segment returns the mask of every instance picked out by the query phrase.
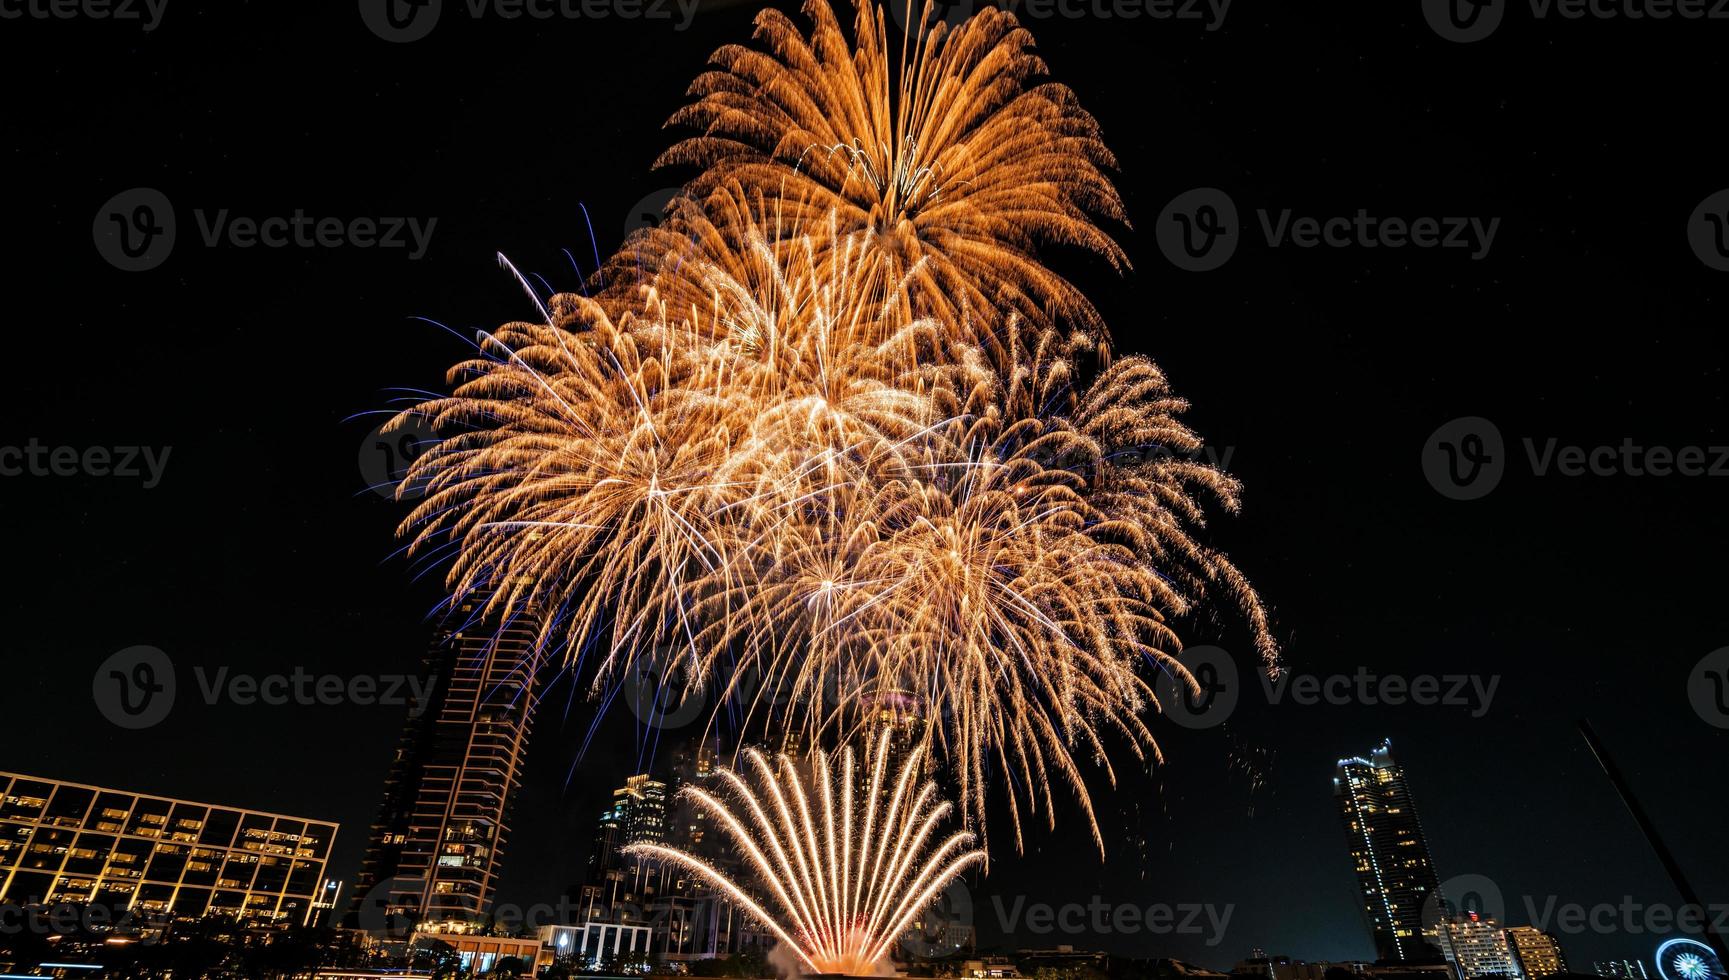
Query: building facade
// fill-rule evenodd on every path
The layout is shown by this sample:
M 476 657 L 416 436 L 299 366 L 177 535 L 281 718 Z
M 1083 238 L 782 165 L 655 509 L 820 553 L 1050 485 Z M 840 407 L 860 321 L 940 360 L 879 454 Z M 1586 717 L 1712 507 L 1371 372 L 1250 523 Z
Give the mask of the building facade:
M 1536 980 L 1567 972 L 1566 960 L 1558 939 L 1554 936 L 1530 926 L 1511 927 L 1506 930 L 1507 939 L 1521 972 L 1527 980 Z
M 438 931 L 462 930 L 490 913 L 508 839 L 512 807 L 520 787 L 528 739 L 539 694 L 541 660 L 537 640 L 540 623 L 534 615 L 518 611 L 498 626 L 481 618 L 484 599 L 476 597 L 452 614 L 452 627 L 441 630 L 423 664 L 433 683 L 429 704 L 415 706 L 393 758 L 347 923 L 376 932 L 403 921 Z
M 582 888 L 578 923 L 548 930 L 549 940 L 560 956 L 579 957 L 597 966 L 621 956 L 646 955 L 665 961 L 693 960 L 732 954 L 754 946 L 766 950 L 774 945 L 771 935 L 728 902 L 721 901 L 711 887 L 675 864 L 622 853 L 629 844 L 646 842 L 663 843 L 697 855 L 724 869 L 737 863 L 715 839 L 707 815 L 677 795 L 680 787 L 703 784 L 714 772 L 716 756 L 705 746 L 675 753 L 670 782 L 640 773 L 614 792 L 613 804 L 598 818 L 586 883 Z
M 138 793 L 0 771 L 0 903 L 11 905 L 95 905 L 156 921 L 221 916 L 262 924 L 308 924 L 326 890 L 325 868 L 338 825 L 334 822 Z
M 1440 957 L 1433 936 L 1424 936 L 1423 915 L 1424 904 L 1434 898 L 1434 908 L 1442 907 L 1438 879 L 1402 767 L 1393 761 L 1389 739 L 1367 756 L 1339 760 L 1334 781 L 1334 795 L 1348 835 L 1348 847 L 1366 918 L 1371 929 L 1380 961 L 1391 963 L 1434 962 Z
M 1477 980 L 1481 978 L 1504 978 L 1519 980 L 1522 976 L 1506 933 L 1494 918 L 1473 911 L 1457 916 L 1449 916 L 1442 922 L 1440 930 L 1441 946 L 1446 959 L 1458 980 Z

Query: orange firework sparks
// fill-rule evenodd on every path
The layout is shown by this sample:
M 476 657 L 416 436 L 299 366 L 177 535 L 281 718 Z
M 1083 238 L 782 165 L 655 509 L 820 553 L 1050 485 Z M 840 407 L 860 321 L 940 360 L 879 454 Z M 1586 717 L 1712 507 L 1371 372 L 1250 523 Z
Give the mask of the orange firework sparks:
M 832 757 L 818 750 L 810 755 L 808 776 L 787 755 L 778 756 L 778 768 L 759 750 L 745 752 L 757 785 L 725 768 L 716 773 L 732 790 L 733 804 L 694 786 L 681 791 L 721 826 L 754 881 L 740 882 L 698 856 L 662 845 L 641 843 L 626 847 L 625 853 L 671 861 L 683 866 L 719 890 L 775 934 L 812 973 L 870 976 L 896 940 L 954 879 L 985 855 L 969 848 L 972 835 L 958 831 L 936 844 L 934 834 L 950 809 L 930 783 L 917 786 L 922 750 L 916 747 L 891 765 L 890 734 L 883 732 L 861 785 L 850 745 L 838 752 L 838 773 Z
M 1124 220 L 1121 200 L 1103 171 L 1116 163 L 1100 137 L 1098 125 L 1067 87 L 1040 79 L 1047 67 L 1032 51 L 1032 36 L 1008 13 L 987 5 L 963 24 L 907 32 L 899 45 L 899 71 L 891 68 L 893 44 L 879 5 L 860 1 L 850 41 L 827 0 L 806 0 L 803 10 L 813 24 L 808 34 L 777 9 L 758 13 L 755 32 L 763 47 L 723 46 L 691 90 L 698 99 L 671 119 L 704 131 L 667 151 L 660 164 L 699 164 L 706 169 L 689 187 L 697 199 L 736 183 L 774 199 L 785 219 L 806 234 L 833 220 L 844 234 L 829 244 L 858 239 L 869 248 L 858 289 L 875 301 L 894 297 L 907 317 L 931 315 L 998 358 L 1002 320 L 1011 313 L 1038 325 L 1067 319 L 1102 337 L 1104 324 L 1082 292 L 1040 262 L 1035 251 L 1042 242 L 1074 246 L 1101 254 L 1120 270 L 1128 265 L 1123 252 L 1091 217 Z M 620 258 L 623 265 L 653 264 L 669 251 L 663 235 L 647 235 Z M 689 231 L 674 222 L 665 231 L 674 238 Z
M 554 296 L 541 323 L 513 323 L 480 338 L 478 355 L 451 370 L 452 393 L 404 413 L 430 419 L 444 440 L 415 462 L 403 486 L 425 494 L 401 528 L 417 555 L 454 555 L 446 583 L 457 596 L 484 594 L 495 616 L 530 607 L 544 614 L 541 641 L 577 659 L 593 647 L 597 695 L 634 670 L 684 694 L 714 691 L 741 710 L 744 731 L 843 745 L 869 731 L 886 704 L 902 705 L 958 785 L 963 818 L 983 835 L 991 774 L 1005 787 L 1015 844 L 1023 846 L 1023 816 L 1041 809 L 1053 824 L 1056 785 L 1077 797 L 1102 854 L 1103 842 L 1077 753 L 1090 757 L 1114 783 L 1107 743 L 1122 742 L 1137 760 L 1160 758 L 1145 712 L 1158 707 L 1148 675 L 1162 669 L 1189 683 L 1174 621 L 1217 599 L 1241 611 L 1269 668 L 1277 657 L 1264 608 L 1240 570 L 1199 540 L 1209 508 L 1237 509 L 1237 480 L 1196 456 L 1201 445 L 1161 370 L 1144 357 L 1105 357 L 1091 305 L 1035 259 L 1034 245 L 1052 239 L 1119 255 L 1088 214 L 1119 215 L 1095 126 L 1064 88 L 1026 83 L 1043 70 L 1012 15 L 988 8 L 958 28 L 913 32 L 892 89 L 881 11 L 862 2 L 852 48 L 824 3 L 811 2 L 809 39 L 771 10 L 757 23 L 773 54 L 726 47 L 682 118 L 708 128 L 671 155 L 709 165 L 661 228 L 636 235 L 610 267 L 613 285 L 596 299 Z

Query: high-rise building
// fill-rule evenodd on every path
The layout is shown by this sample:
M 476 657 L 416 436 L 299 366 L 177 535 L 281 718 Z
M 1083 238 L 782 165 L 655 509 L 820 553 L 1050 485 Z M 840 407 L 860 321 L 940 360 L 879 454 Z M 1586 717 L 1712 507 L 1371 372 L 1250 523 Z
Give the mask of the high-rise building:
M 1528 925 L 1506 929 L 1507 938 L 1521 971 L 1527 980 L 1536 980 L 1562 973 L 1567 972 L 1566 960 L 1558 938 Z
M 326 862 L 338 825 L 333 822 L 138 793 L 0 771 L 0 904 L 13 907 L 35 904 L 88 904 L 126 912 L 143 921 L 221 916 L 263 924 L 307 924 L 324 893 Z
M 1433 962 L 1440 957 L 1432 939 L 1423 934 L 1423 908 L 1432 896 L 1439 902 L 1439 883 L 1402 767 L 1393 762 L 1389 739 L 1368 756 L 1339 760 L 1334 781 L 1334 794 L 1348 834 L 1348 845 L 1366 917 L 1373 934 L 1379 959 L 1391 963 Z
M 667 835 L 667 786 L 665 782 L 653 779 L 647 774 L 640 774 L 628 778 L 624 786 L 614 791 L 614 802 L 608 818 L 617 823 L 624 838 L 631 843 L 664 843 Z
M 749 946 L 772 946 L 772 937 L 728 902 L 720 901 L 712 887 L 673 863 L 623 854 L 623 849 L 633 843 L 662 841 L 726 869 L 737 864 L 711 833 L 710 817 L 676 794 L 676 788 L 703 782 L 713 773 L 716 761 L 712 747 L 702 745 L 674 754 L 672 786 L 645 773 L 631 777 L 613 793 L 613 803 L 600 816 L 579 909 L 581 922 L 545 930 L 549 943 L 563 954 L 602 964 L 610 957 L 646 953 L 668 960 L 689 960 L 733 953 Z
M 598 818 L 593 850 L 590 855 L 588 879 L 581 892 L 581 909 L 584 920 L 612 924 L 640 924 L 646 920 L 648 904 L 658 896 L 663 877 L 661 864 L 623 854 L 623 848 L 636 843 L 664 843 L 667 836 L 667 785 L 641 773 L 627 778 L 625 785 L 614 791 L 612 804 Z
M 1517 980 L 1522 976 L 1506 933 L 1493 917 L 1473 911 L 1445 917 L 1439 928 L 1440 944 L 1446 959 L 1458 980 L 1478 980 L 1482 978 L 1509 978 Z
M 536 638 L 540 623 L 534 615 L 518 610 L 500 625 L 489 622 L 480 614 L 484 599 L 476 596 L 453 613 L 423 662 L 434 692 L 427 704 L 415 706 L 395 753 L 349 915 L 350 924 L 372 929 L 404 920 L 447 931 L 461 929 L 488 914 L 507 845 L 512 807 L 521 783 L 525 752 L 538 699 L 541 660 Z

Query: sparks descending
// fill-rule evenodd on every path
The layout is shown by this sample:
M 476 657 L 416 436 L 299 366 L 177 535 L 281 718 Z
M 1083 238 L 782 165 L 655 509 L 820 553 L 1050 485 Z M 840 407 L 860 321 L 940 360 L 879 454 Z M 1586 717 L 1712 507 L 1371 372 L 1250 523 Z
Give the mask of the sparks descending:
M 1181 622 L 1221 604 L 1238 612 L 1268 670 L 1278 656 L 1265 607 L 1241 570 L 1201 540 L 1210 512 L 1238 510 L 1238 481 L 1201 457 L 1202 439 L 1181 420 L 1187 406 L 1150 359 L 1111 355 L 1094 308 L 1034 254 L 1047 241 L 1121 257 L 1090 216 L 1121 217 L 1096 125 L 1066 88 L 1032 80 L 1044 70 L 1012 15 L 988 7 L 957 28 L 915 28 L 902 45 L 899 84 L 892 87 L 882 10 L 863 0 L 850 42 L 824 0 L 808 0 L 809 36 L 775 10 L 758 15 L 758 32 L 771 51 L 724 47 L 679 120 L 706 128 L 668 159 L 705 165 L 659 226 L 630 237 L 590 297 L 562 294 L 537 302 L 540 319 L 487 331 L 449 375 L 451 394 L 414 404 L 393 423 L 429 422 L 441 439 L 413 463 L 402 486 L 421 498 L 400 529 L 418 558 L 449 562 L 446 583 L 455 599 L 479 597 L 497 622 L 534 610 L 543 649 L 560 650 L 602 699 L 628 676 L 647 677 L 678 696 L 717 693 L 735 737 L 844 747 L 870 733 L 886 711 L 906 720 L 957 788 L 962 820 L 987 843 L 986 802 L 1002 789 L 1017 850 L 1029 814 L 1054 827 L 1057 791 L 1074 797 L 1102 854 L 1085 762 L 1114 784 L 1113 750 L 1156 763 L 1154 671 L 1199 689 L 1179 660 Z
M 724 768 L 714 774 L 731 791 L 717 796 L 696 785 L 680 791 L 721 827 L 749 877 L 744 879 L 696 855 L 658 844 L 640 843 L 627 847 L 624 853 L 674 862 L 705 880 L 769 929 L 812 973 L 869 976 L 913 922 L 964 870 L 983 860 L 984 851 L 970 848 L 972 835 L 961 830 L 937 841 L 938 829 L 952 807 L 938 798 L 934 783 L 921 781 L 923 748 L 915 744 L 900 759 L 891 755 L 892 732 L 882 731 L 864 774 L 857 773 L 851 745 L 833 754 L 813 750 L 804 770 L 786 753 L 773 760 L 756 748 L 744 752 L 749 778 Z

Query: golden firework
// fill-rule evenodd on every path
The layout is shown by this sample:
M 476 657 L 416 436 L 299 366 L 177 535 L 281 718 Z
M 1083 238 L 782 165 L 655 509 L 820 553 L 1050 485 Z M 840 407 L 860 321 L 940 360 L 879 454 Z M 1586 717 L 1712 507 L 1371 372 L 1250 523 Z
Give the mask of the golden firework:
M 802 235 L 833 225 L 824 246 L 863 245 L 866 255 L 856 287 L 871 300 L 895 299 L 905 317 L 933 316 L 995 359 L 1001 357 L 1001 331 L 1009 314 L 1041 326 L 1068 320 L 1103 338 L 1103 322 L 1082 292 L 1038 260 L 1040 244 L 1072 246 L 1098 253 L 1120 270 L 1128 265 L 1121 248 L 1094 223 L 1094 216 L 1123 221 L 1123 204 L 1103 170 L 1116 165 L 1094 121 L 1067 87 L 1043 79 L 1047 67 L 1033 52 L 1032 36 L 1009 13 L 987 6 L 955 29 L 943 24 L 906 32 L 896 44 L 878 4 L 859 2 L 850 40 L 827 0 L 805 0 L 808 33 L 780 11 L 765 9 L 755 19 L 759 48 L 728 44 L 691 88 L 697 99 L 670 120 L 703 130 L 664 153 L 658 164 L 695 164 L 705 168 L 687 189 L 696 201 L 738 185 L 774 200 L 782 220 Z M 679 220 L 689 212 L 677 209 L 663 231 L 627 244 L 618 269 L 656 267 L 695 229 Z
M 594 648 L 593 691 L 601 695 L 630 675 L 742 708 L 743 734 L 850 744 L 890 715 L 913 728 L 957 780 L 964 819 L 983 833 L 993 774 L 1004 788 L 1017 848 L 1029 812 L 1054 822 L 1055 784 L 1073 791 L 1103 852 L 1082 763 L 1090 757 L 1114 784 L 1110 743 L 1121 742 L 1137 760 L 1161 757 L 1145 713 L 1158 705 L 1148 678 L 1161 670 L 1190 685 L 1174 623 L 1210 599 L 1236 606 L 1269 668 L 1277 657 L 1264 608 L 1240 570 L 1200 540 L 1209 507 L 1237 510 L 1237 480 L 1197 456 L 1202 440 L 1180 420 L 1187 407 L 1149 359 L 1106 357 L 1090 304 L 1036 259 L 1035 246 L 1053 239 L 1119 255 L 1088 214 L 1119 215 L 1094 124 L 1065 88 L 1027 83 L 1043 70 L 1011 15 L 989 8 L 950 33 L 941 26 L 909 35 L 893 88 L 881 11 L 862 2 L 852 47 L 824 2 L 811 2 L 809 38 L 771 10 L 757 20 L 770 52 L 725 47 L 681 118 L 708 130 L 670 155 L 709 165 L 660 228 L 632 237 L 597 299 L 554 296 L 541 323 L 513 323 L 480 338 L 477 354 L 451 371 L 452 393 L 404 412 L 431 420 L 443 441 L 415 462 L 403 486 L 426 494 L 401 527 L 418 555 L 453 555 L 447 582 L 455 596 L 484 595 L 494 614 L 537 610 L 543 645 L 577 660 Z
M 838 773 L 830 754 L 814 751 L 803 774 L 790 756 L 780 754 L 777 766 L 755 748 L 744 753 L 756 783 L 726 768 L 716 774 L 731 790 L 732 804 L 696 785 L 680 791 L 716 821 L 752 879 L 743 881 L 696 855 L 659 844 L 639 843 L 625 848 L 625 853 L 674 862 L 697 875 L 747 912 L 796 953 L 810 973 L 873 976 L 897 939 L 955 878 L 985 855 L 969 848 L 971 835 L 961 831 L 936 841 L 936 830 L 952 808 L 928 781 L 919 786 L 922 749 L 915 747 L 902 759 L 891 758 L 891 735 L 883 732 L 862 781 L 856 778 L 853 749 L 849 746 L 838 752 Z

